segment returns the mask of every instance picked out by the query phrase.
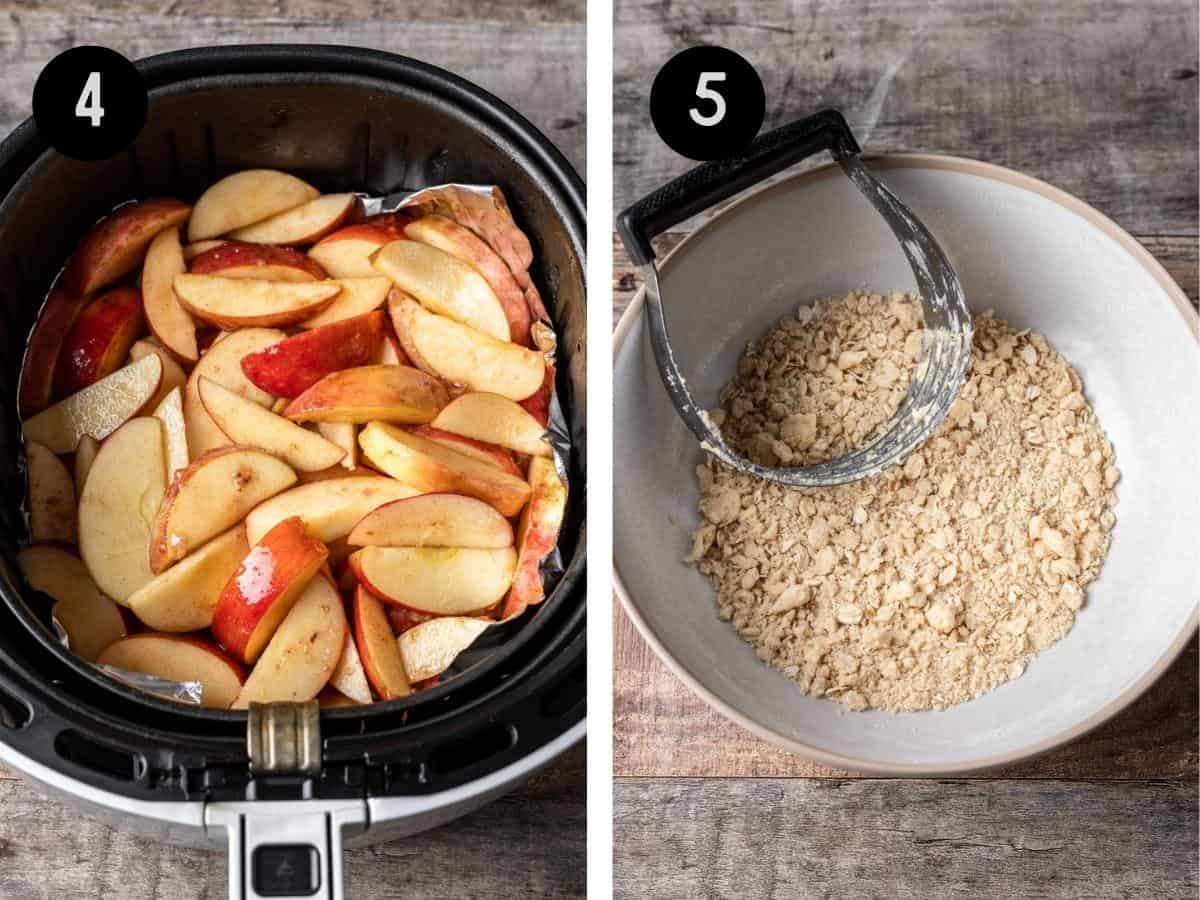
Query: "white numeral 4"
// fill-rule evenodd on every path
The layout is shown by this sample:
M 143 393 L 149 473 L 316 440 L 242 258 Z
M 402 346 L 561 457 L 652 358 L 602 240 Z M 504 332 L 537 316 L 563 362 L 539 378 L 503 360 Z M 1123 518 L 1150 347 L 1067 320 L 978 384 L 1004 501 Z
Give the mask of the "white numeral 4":
M 692 107 L 689 111 L 691 119 L 697 124 L 704 127 L 710 127 L 718 124 L 724 119 L 726 112 L 726 102 L 724 97 L 715 90 L 709 87 L 710 82 L 722 82 L 726 80 L 727 74 L 723 72 L 701 72 L 695 94 L 699 99 L 710 101 L 714 104 L 715 110 L 710 114 L 702 114 L 696 107 Z
M 86 81 L 82 92 L 75 107 L 75 115 L 80 118 L 86 118 L 90 119 L 92 127 L 99 127 L 105 112 L 101 105 L 100 88 L 100 72 L 91 72 Z

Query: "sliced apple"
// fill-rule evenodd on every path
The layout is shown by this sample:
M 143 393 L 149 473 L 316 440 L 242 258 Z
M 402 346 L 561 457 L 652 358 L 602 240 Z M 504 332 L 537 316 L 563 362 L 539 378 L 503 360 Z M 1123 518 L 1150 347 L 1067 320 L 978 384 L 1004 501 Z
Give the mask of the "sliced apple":
M 359 704 L 368 704 L 374 701 L 355 640 L 348 639 L 345 643 L 342 655 L 329 680 L 329 686 Z
M 544 588 L 540 572 L 540 562 L 555 549 L 564 518 L 567 500 L 567 489 L 558 476 L 553 460 L 537 457 L 531 460 L 529 474 L 532 491 L 530 502 L 522 514 L 517 533 L 518 558 L 516 576 L 501 611 L 501 618 L 508 619 L 520 614 L 527 607 L 541 602 L 544 597 Z
M 330 304 L 341 289 L 337 281 L 303 282 L 285 282 L 243 278 L 226 278 L 214 275 L 197 275 L 188 273 L 177 276 L 174 282 L 175 292 L 184 308 L 195 317 L 225 329 L 255 326 L 280 326 L 292 324 L 315 315 Z
M 143 267 L 141 284 L 145 315 L 151 330 L 162 344 L 180 358 L 194 363 L 198 357 L 194 320 L 180 304 L 174 292 L 173 285 L 175 277 L 187 270 L 177 228 L 168 228 L 159 233 L 148 249 Z
M 405 238 L 404 227 L 412 220 L 408 217 L 391 214 L 386 214 L 368 218 L 362 222 L 342 228 L 327 236 L 308 251 L 308 255 L 322 266 L 333 278 L 360 278 L 378 275 L 369 258 L 386 244 Z
M 356 707 L 363 704 L 348 697 L 331 687 L 327 686 L 320 693 L 317 698 L 321 710 Z M 351 645 L 353 641 L 347 640 L 347 646 Z
M 219 239 L 209 239 L 187 244 L 182 247 L 183 255 L 185 262 L 189 263 L 202 254 L 228 243 L 228 241 Z
M 409 213 L 436 214 L 449 218 L 479 236 L 500 256 L 517 279 L 526 272 L 533 260 L 533 252 L 528 238 L 516 225 L 507 203 L 499 187 L 486 192 L 454 185 L 423 190 L 406 204 L 404 211 Z
M 376 420 L 406 424 L 425 423 L 431 421 L 450 399 L 443 384 L 434 377 L 411 367 L 376 365 L 347 369 L 327 375 L 291 402 L 284 413 L 294 421 L 363 423 Z
M 344 456 L 344 451 L 323 437 L 265 409 L 201 375 L 198 387 L 201 400 L 210 416 L 234 444 L 262 449 L 279 458 L 297 471 L 319 471 L 338 464 Z
M 515 516 L 529 498 L 530 489 L 528 484 L 493 465 L 478 460 L 431 440 L 380 422 L 371 422 L 359 435 L 360 448 L 370 463 L 393 477 L 426 493 L 437 492 L 464 494 L 488 502 L 506 517 Z
M 159 406 L 170 392 L 176 388 L 183 389 L 186 384 L 187 376 L 175 357 L 152 337 L 134 342 L 129 351 L 129 362 L 135 362 L 148 355 L 157 355 L 162 363 L 163 373 L 157 392 L 147 405 L 147 409 L 154 409 Z
M 396 639 L 410 681 L 417 682 L 436 677 L 449 669 L 460 654 L 468 648 L 492 624 L 491 620 L 471 617 L 450 616 L 436 618 L 407 630 Z
M 166 489 L 166 463 L 162 426 L 158 418 L 142 417 L 129 420 L 103 442 L 90 470 L 79 503 L 79 547 L 81 557 L 99 588 L 108 596 L 122 604 L 136 591 L 153 578 L 149 562 L 152 523 Z
M 127 634 L 124 618 L 116 604 L 102 593 L 79 558 L 64 550 L 52 546 L 36 545 L 19 550 L 17 558 L 24 577 L 31 587 L 48 595 L 55 601 L 51 613 L 67 633 L 71 651 L 92 662 L 108 645 Z
M 524 474 L 517 465 L 512 452 L 504 448 L 435 428 L 429 425 L 422 425 L 411 429 L 411 433 L 428 439 L 470 457 L 497 467 L 516 478 L 524 480 Z
M 300 333 L 243 358 L 242 369 L 247 378 L 263 390 L 278 396 L 295 398 L 326 376 L 344 369 L 367 365 L 375 355 L 384 338 L 386 315 L 381 311 L 374 311 Z
M 72 476 L 60 459 L 46 447 L 35 442 L 28 442 L 25 447 L 28 472 L 31 536 L 34 542 L 59 542 L 73 544 L 76 539 L 76 496 Z
M 229 236 L 235 240 L 259 244 L 296 245 L 313 243 L 336 229 L 351 216 L 358 206 L 358 198 L 353 192 L 323 196 L 254 224 L 231 232 Z
M 391 283 L 387 278 L 374 274 L 369 277 L 341 278 L 337 280 L 341 290 L 330 305 L 316 315 L 297 323 L 297 327 L 305 329 L 318 328 L 336 322 L 370 313 L 383 305 L 391 288 Z
M 442 249 L 412 240 L 402 240 L 386 245 L 373 257 L 372 262 L 378 272 L 386 276 L 402 291 L 410 295 L 431 311 L 473 328 L 505 343 L 510 340 L 510 328 L 504 307 L 482 275 L 468 264 Z
M 406 352 L 414 361 L 448 381 L 465 385 L 473 390 L 497 393 L 514 400 L 522 400 L 536 392 L 543 382 L 545 367 L 544 357 L 539 353 L 510 342 L 498 340 L 445 317 L 433 314 L 411 299 L 401 296 L 388 301 L 395 330 Z
M 74 469 L 74 476 L 75 488 L 77 497 L 81 495 L 89 473 L 100 445 L 97 440 L 89 435 L 84 435 L 80 440 L 75 452 Z
M 551 404 L 555 384 L 556 366 L 547 363 L 543 383 L 537 392 L 520 402 L 521 407 L 527 412 L 544 428 L 548 425 Z
M 274 401 L 273 396 L 261 390 L 246 378 L 241 367 L 242 358 L 286 338 L 285 332 L 273 329 L 242 329 L 225 335 L 222 339 L 215 342 L 203 356 L 189 377 L 184 394 L 184 410 L 189 448 L 193 459 L 215 448 L 228 445 L 229 440 L 207 413 L 199 396 L 199 378 L 206 377 L 263 407 L 269 407 Z
M 148 356 L 118 370 L 26 420 L 22 427 L 25 440 L 43 444 L 53 452 L 61 454 L 73 452 L 82 436 L 88 434 L 99 440 L 103 440 L 140 412 L 156 394 L 162 377 L 163 367 L 157 356 Z
M 354 603 L 354 635 L 366 677 L 382 700 L 395 699 L 409 695 L 412 690 L 391 626 L 380 601 L 361 585 L 355 590 Z
M 307 282 L 326 279 L 325 271 L 316 262 L 297 250 L 260 244 L 233 241 L 223 242 L 201 254 L 197 255 L 191 264 L 190 271 L 194 274 L 218 275 L 228 278 L 247 278 L 276 281 Z
M 477 499 L 455 494 L 431 493 L 385 504 L 365 516 L 348 536 L 348 544 L 359 546 L 458 547 L 500 549 L 513 546 L 513 531 L 509 522 L 491 506 Z
M 351 475 L 308 483 L 282 493 L 252 510 L 246 518 L 247 537 L 253 544 L 280 521 L 295 515 L 302 518 L 310 535 L 319 540 L 330 543 L 347 536 L 358 522 L 373 509 L 395 500 L 416 496 L 419 490 L 389 478 Z
M 308 535 L 302 522 L 297 516 L 281 521 L 252 546 L 223 589 L 213 614 L 212 628 L 214 634 L 226 649 L 250 665 L 254 663 L 287 613 L 325 562 L 329 552 L 324 544 Z
M 222 179 L 208 188 L 195 205 L 188 225 L 188 239 L 193 242 L 218 237 L 310 202 L 320 196 L 319 191 L 294 176 L 274 170 L 252 169 L 239 172 Z
M 115 371 L 125 363 L 131 346 L 144 330 L 145 322 L 140 291 L 125 287 L 110 290 L 91 302 L 82 310 L 65 337 L 60 351 L 55 379 L 55 395 L 61 397 L 75 393 Z
M 186 424 L 183 408 L 182 391 L 177 387 L 170 392 L 154 410 L 153 415 L 163 424 L 166 453 L 168 483 L 177 472 L 187 467 L 190 460 Z
M 317 422 L 315 427 L 320 435 L 343 451 L 343 456 L 340 464 L 344 470 L 356 470 L 358 462 L 357 426 L 351 423 L 333 422 Z
M 513 548 L 489 549 L 437 547 L 388 547 L 370 546 L 351 554 L 349 562 L 358 580 L 382 600 L 434 615 L 464 615 L 489 609 L 501 599 L 511 586 L 515 571 L 517 555 Z
M 175 476 L 154 517 L 149 556 L 152 572 L 160 573 L 245 517 L 255 507 L 295 483 L 296 473 L 287 465 L 264 451 L 240 447 L 226 447 L 211 451 L 197 459 Z
M 391 323 L 390 318 L 386 318 L 384 340 L 381 344 L 379 351 L 371 362 L 378 365 L 388 365 L 411 366 L 412 364 L 402 347 Z
M 278 627 L 234 704 L 235 709 L 248 708 L 251 702 L 302 702 L 315 698 L 326 685 L 339 662 L 349 632 L 342 601 L 333 585 L 322 575 L 312 580 Z
M 177 682 L 190 681 L 200 682 L 202 688 L 201 705 L 209 708 L 228 709 L 242 688 L 244 675 L 241 667 L 212 644 L 197 637 L 147 632 L 122 638 L 109 645 L 97 659 L 97 663 L 125 671 L 142 673 Z
M 152 629 L 165 632 L 189 632 L 211 627 L 214 613 L 223 590 L 250 550 L 243 525 L 239 524 L 207 543 L 147 583 L 128 597 L 127 604 L 139 620 Z
M 496 394 L 477 392 L 471 392 L 458 397 L 445 407 L 431 424 L 436 428 L 507 448 L 516 452 L 536 456 L 553 456 L 553 451 L 546 437 L 546 429 L 532 415 L 514 401 Z
M 358 465 L 352 468 L 347 468 L 339 465 L 315 472 L 304 472 L 298 473 L 298 484 L 302 485 L 329 480 L 338 480 L 348 477 L 363 477 L 386 478 L 388 477 L 367 466 Z
M 386 611 L 394 633 L 397 637 L 417 625 L 438 617 L 425 613 L 421 613 L 404 607 L 388 604 Z M 347 571 L 353 579 L 353 570 L 347 567 Z M 353 581 L 357 586 L 357 578 Z

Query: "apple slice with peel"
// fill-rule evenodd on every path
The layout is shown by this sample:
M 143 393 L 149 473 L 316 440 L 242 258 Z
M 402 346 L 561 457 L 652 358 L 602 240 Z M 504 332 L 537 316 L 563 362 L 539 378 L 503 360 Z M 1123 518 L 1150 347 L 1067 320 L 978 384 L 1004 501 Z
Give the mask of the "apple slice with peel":
M 414 683 L 438 676 L 447 670 L 462 652 L 466 650 L 492 624 L 491 620 L 472 617 L 451 616 L 436 618 L 408 629 L 396 639 L 408 676 Z
M 529 606 L 539 604 L 544 597 L 544 588 L 540 572 L 540 563 L 556 546 L 565 514 L 568 490 L 559 477 L 553 461 L 545 458 L 533 458 L 530 463 L 529 478 L 532 489 L 530 501 L 522 514 L 517 531 L 518 558 L 516 576 L 501 610 L 501 618 L 508 619 L 520 614 Z
M 273 329 L 243 329 L 226 335 L 213 344 L 200 360 L 189 377 L 184 394 L 184 414 L 187 425 L 189 449 L 193 459 L 215 448 L 228 445 L 228 438 L 207 413 L 199 396 L 199 378 L 206 377 L 263 407 L 269 407 L 274 400 L 273 396 L 261 390 L 246 378 L 241 367 L 241 361 L 245 356 L 286 338 L 284 332 Z
M 477 499 L 456 494 L 430 493 L 385 504 L 365 516 L 348 536 L 348 543 L 357 546 L 461 547 L 495 549 L 513 546 L 513 533 L 511 524 L 491 506 Z
M 307 282 L 325 279 L 326 273 L 317 263 L 299 251 L 289 248 L 233 241 L 221 243 L 194 258 L 189 269 L 194 274 L 218 275 L 228 278 L 248 278 L 274 281 Z
M 355 639 L 348 639 L 345 643 L 342 655 L 329 681 L 329 686 L 359 704 L 368 704 L 374 701 Z
M 149 556 L 150 565 L 154 573 L 160 573 L 242 519 L 257 505 L 284 490 L 295 482 L 296 474 L 288 465 L 263 451 L 237 446 L 215 449 L 194 461 L 174 478 L 154 517 Z
M 230 707 L 242 687 L 244 674 L 240 666 L 214 645 L 197 637 L 147 632 L 122 638 L 111 644 L 97 659 L 97 663 L 126 671 L 146 674 L 173 681 L 197 681 L 202 685 L 201 706 L 223 710 Z
M 465 385 L 473 390 L 497 393 L 514 400 L 521 400 L 535 393 L 544 381 L 545 361 L 540 353 L 506 341 L 500 341 L 445 317 L 433 314 L 411 299 L 401 295 L 388 301 L 394 327 L 405 351 L 415 363 L 450 382 Z
M 247 378 L 263 390 L 278 396 L 295 398 L 326 376 L 344 369 L 367 365 L 376 353 L 384 338 L 386 315 L 381 311 L 373 311 L 360 316 L 342 320 L 300 333 L 243 358 L 242 369 Z
M 46 447 L 35 442 L 28 442 L 25 447 L 28 475 L 31 530 L 31 539 L 36 542 L 57 542 L 74 544 L 76 540 L 76 495 L 72 476 L 60 459 Z
M 359 435 L 360 446 L 368 462 L 395 478 L 425 493 L 439 492 L 464 494 L 488 502 L 506 517 L 515 516 L 529 498 L 530 489 L 528 484 L 493 465 L 471 457 L 436 442 L 375 420 L 367 425 Z
M 159 420 L 151 417 L 131 419 L 103 442 L 90 470 L 79 503 L 79 547 L 81 557 L 99 588 L 120 604 L 154 577 L 150 564 L 151 525 L 166 490 L 166 465 L 162 426 Z
M 373 509 L 393 501 L 415 496 L 421 491 L 386 477 L 365 477 L 353 475 L 308 483 L 279 494 L 252 510 L 246 518 L 247 538 L 254 544 L 280 521 L 293 516 L 301 517 L 310 535 L 319 540 L 330 543 L 347 536 L 358 522 Z
M 182 391 L 177 387 L 170 392 L 154 410 L 153 415 L 163 424 L 166 453 L 167 474 L 168 482 L 172 480 L 177 472 L 187 467 L 190 460 L 186 426 L 183 408 Z
M 445 386 L 437 379 L 414 368 L 402 366 L 374 365 L 347 369 L 329 374 L 294 399 L 285 410 L 285 415 L 294 421 L 309 422 L 346 422 L 361 424 L 375 420 L 404 424 L 417 424 L 430 422 L 450 400 Z
M 510 326 L 503 306 L 484 277 L 470 265 L 442 249 L 413 240 L 401 240 L 386 245 L 373 258 L 372 262 L 377 271 L 386 276 L 402 291 L 410 295 L 431 311 L 473 328 L 505 343 L 510 340 Z
M 491 549 L 433 547 L 384 547 L 372 546 L 356 551 L 349 559 L 357 579 L 382 600 L 422 612 L 438 615 L 464 615 L 488 609 L 503 597 L 511 585 L 515 570 L 517 555 L 513 548 Z
M 277 415 L 215 382 L 201 375 L 198 387 L 201 400 L 211 418 L 235 444 L 262 449 L 279 458 L 298 471 L 319 471 L 338 464 L 344 456 L 344 451 L 326 439 L 297 425 L 285 418 Z
M 337 281 L 285 282 L 243 278 L 226 278 L 215 275 L 199 275 L 187 273 L 176 277 L 174 281 L 175 293 L 183 307 L 196 318 L 226 329 L 254 326 L 285 326 L 309 318 L 330 305 L 341 289 Z
M 177 228 L 169 228 L 162 231 L 151 244 L 146 255 L 141 284 L 145 315 L 151 330 L 161 343 L 180 358 L 189 362 L 195 362 L 199 356 L 195 332 L 195 321 L 180 304 L 173 290 L 174 278 L 187 270 Z
M 485 192 L 454 185 L 423 190 L 408 203 L 403 211 L 412 214 L 436 214 L 451 219 L 479 236 L 501 257 L 518 280 L 526 272 L 533 260 L 533 251 L 528 238 L 517 226 L 501 190 L 497 187 Z
M 55 601 L 50 614 L 66 629 L 70 650 L 89 661 L 94 661 L 101 651 L 114 641 L 126 635 L 127 631 L 124 618 L 116 604 L 102 593 L 79 558 L 60 548 L 42 545 L 36 545 L 21 549 L 17 554 L 18 563 L 26 580 L 31 587 L 48 595 Z
M 41 443 L 55 453 L 64 454 L 73 452 L 84 433 L 102 441 L 140 412 L 156 394 L 162 377 L 163 367 L 157 356 L 148 356 L 115 372 L 26 420 L 22 427 L 25 440 Z
M 394 633 L 397 637 L 417 625 L 437 617 L 429 614 L 417 612 L 404 607 L 388 604 L 386 611 Z M 353 576 L 353 572 L 348 567 L 347 571 Z
M 497 467 L 516 478 L 524 480 L 524 474 L 517 465 L 511 451 L 467 437 L 438 429 L 428 425 L 422 425 L 411 429 L 411 433 L 429 440 L 468 456 Z
M 383 305 L 391 288 L 391 282 L 386 278 L 375 274 L 370 277 L 346 278 L 339 279 L 340 291 L 331 304 L 316 315 L 297 323 L 297 327 L 304 329 L 318 328 L 335 322 L 364 315 L 377 309 Z
M 340 229 L 327 236 L 309 250 L 308 255 L 322 266 L 334 278 L 359 278 L 378 275 L 371 263 L 371 256 L 388 243 L 405 238 L 404 227 L 411 221 L 410 217 L 393 214 L 384 214 L 371 217 L 361 222 Z
M 553 452 L 546 435 L 546 428 L 516 402 L 496 394 L 472 392 L 460 396 L 445 407 L 431 424 L 436 428 L 507 448 L 516 452 L 536 456 L 552 456 Z
M 315 698 L 326 685 L 339 663 L 349 632 L 341 598 L 330 581 L 321 574 L 312 580 L 278 627 L 234 704 L 235 709 L 247 709 L 252 702 L 302 702 Z
M 241 171 L 220 180 L 208 188 L 195 205 L 188 226 L 188 239 L 193 242 L 218 237 L 310 202 L 320 196 L 319 191 L 294 176 L 274 170 L 252 169 Z
M 221 246 L 225 245 L 228 241 L 220 239 L 208 239 L 186 244 L 182 247 L 182 251 L 185 262 L 190 263 L 202 254 Z
M 351 193 L 325 195 L 257 223 L 231 232 L 228 236 L 235 240 L 259 244 L 292 245 L 313 243 L 338 228 L 357 208 L 359 202 L 357 196 Z
M 139 620 L 152 629 L 165 632 L 190 632 L 210 627 L 221 593 L 249 551 L 243 526 L 238 524 L 198 549 L 130 595 L 126 603 Z
M 341 461 L 342 468 L 353 471 L 358 465 L 357 426 L 352 423 L 330 422 L 319 422 L 315 423 L 317 431 L 320 435 L 343 451 L 344 455 Z
M 129 348 L 129 362 L 135 362 L 148 355 L 157 355 L 162 363 L 163 373 L 157 393 L 148 403 L 146 408 L 152 410 L 158 407 L 172 390 L 178 388 L 182 389 L 186 384 L 187 376 L 173 355 L 154 339 L 150 338 L 137 341 Z
M 411 366 L 412 364 L 402 347 L 389 318 L 387 318 L 385 327 L 384 340 L 381 344 L 379 351 L 371 362 L 378 365 L 388 365 Z
M 390 700 L 408 696 L 412 690 L 392 629 L 381 602 L 360 584 L 355 592 L 353 607 L 354 633 L 358 651 L 367 678 L 381 699 Z
M 74 476 L 75 488 L 77 497 L 81 495 L 93 462 L 100 446 L 98 441 L 89 435 L 84 435 L 80 440 L 75 452 L 74 469 Z
M 82 310 L 63 340 L 55 377 L 55 394 L 60 397 L 72 394 L 112 373 L 125 363 L 131 346 L 144 329 L 145 323 L 141 293 L 133 288 L 123 287 L 111 290 L 92 301 Z
M 533 417 L 544 429 L 548 424 L 551 403 L 555 386 L 556 368 L 554 364 L 547 363 L 543 384 L 534 394 L 520 402 L 521 407 Z
M 250 665 L 254 663 L 287 613 L 325 562 L 329 552 L 323 543 L 310 537 L 298 516 L 281 521 L 252 546 L 223 589 L 213 614 L 212 628 L 214 634 L 226 649 Z
M 329 685 L 321 691 L 317 698 L 321 710 L 331 709 L 351 708 L 363 705 L 359 702 L 350 698 L 331 687 Z M 348 645 L 354 642 L 351 640 L 346 640 Z

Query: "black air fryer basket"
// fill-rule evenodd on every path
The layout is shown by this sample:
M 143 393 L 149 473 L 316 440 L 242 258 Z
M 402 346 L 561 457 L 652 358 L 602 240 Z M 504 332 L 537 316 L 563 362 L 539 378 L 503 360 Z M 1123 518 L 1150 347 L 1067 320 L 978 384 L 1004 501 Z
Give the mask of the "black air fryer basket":
M 4 421 L 0 434 L 0 556 L 0 759 L 52 791 L 120 824 L 191 843 L 230 843 L 230 896 L 259 897 L 255 851 L 268 843 L 305 846 L 292 871 L 311 856 L 321 884 L 315 896 L 340 897 L 341 839 L 369 841 L 432 828 L 497 796 L 582 736 L 585 716 L 585 320 L 583 187 L 573 169 L 534 127 L 498 99 L 444 71 L 406 58 L 352 48 L 276 45 L 202 49 L 162 55 L 138 63 L 151 94 L 146 127 L 130 151 L 101 163 L 75 162 L 50 151 L 30 120 L 0 145 L 0 384 Z M 265 772 L 250 764 L 246 713 L 203 709 L 156 698 L 113 681 L 62 648 L 48 628 L 48 604 L 24 585 L 14 555 L 28 535 L 22 506 L 26 483 L 15 394 L 25 341 L 50 283 L 84 231 L 120 202 L 162 194 L 193 201 L 213 180 L 252 166 L 288 170 L 326 191 L 364 190 L 376 195 L 450 182 L 499 185 L 535 249 L 533 276 L 546 299 L 559 336 L 557 391 L 572 438 L 569 505 L 560 543 L 566 573 L 543 604 L 529 611 L 490 655 L 445 683 L 406 699 L 320 713 L 319 759 L 301 771 Z M 299 726 L 284 736 L 317 748 L 316 737 Z

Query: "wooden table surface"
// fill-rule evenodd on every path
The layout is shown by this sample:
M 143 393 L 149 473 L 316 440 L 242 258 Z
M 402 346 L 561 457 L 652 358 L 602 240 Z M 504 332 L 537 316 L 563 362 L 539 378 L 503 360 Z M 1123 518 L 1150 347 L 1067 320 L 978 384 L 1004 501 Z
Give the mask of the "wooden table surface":
M 31 89 L 40 69 L 57 53 L 82 43 L 110 46 L 132 58 L 193 46 L 255 42 L 337 43 L 399 52 L 447 68 L 497 94 L 541 127 L 582 173 L 585 141 L 584 0 L 554 0 L 517 4 L 496 0 L 316 0 L 244 2 L 240 0 L 3 0 L 0 4 L 0 136 L 29 115 Z M 346 882 L 348 898 L 563 898 L 584 896 L 586 749 L 580 745 L 525 787 L 480 812 L 432 832 L 347 853 Z M 226 896 L 226 868 L 221 854 L 172 847 L 110 829 L 41 796 L 20 779 L 0 769 L 0 900 L 113 900 L 216 898 Z
M 928 781 L 868 778 L 828 769 L 763 742 L 711 711 L 660 663 L 619 610 L 614 613 L 616 897 L 633 898 L 1185 898 L 1197 897 L 1198 671 L 1200 656 L 1195 639 L 1161 680 L 1129 709 L 1091 734 L 1046 756 L 980 778 Z M 983 159 L 1035 175 L 1092 203 L 1142 240 L 1197 302 L 1197 15 L 1192 2 L 866 2 L 647 3 L 619 0 L 616 31 L 615 204 L 617 210 L 690 165 L 663 146 L 649 124 L 646 96 L 656 70 L 672 53 L 701 42 L 737 49 L 756 66 L 766 85 L 769 127 L 831 104 L 841 108 L 869 152 L 921 150 Z M 619 245 L 614 280 L 614 322 L 639 285 Z

